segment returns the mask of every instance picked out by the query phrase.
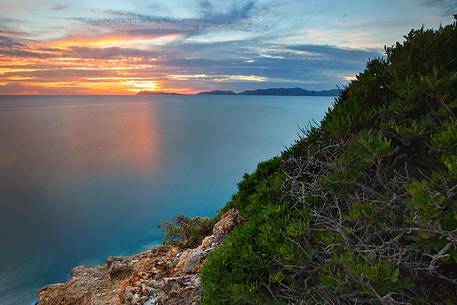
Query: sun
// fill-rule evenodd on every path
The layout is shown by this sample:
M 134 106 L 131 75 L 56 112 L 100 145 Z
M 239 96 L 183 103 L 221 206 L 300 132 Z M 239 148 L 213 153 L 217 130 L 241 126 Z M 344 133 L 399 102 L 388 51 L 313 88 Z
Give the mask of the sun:
M 146 91 L 144 90 L 151 91 L 156 91 L 160 89 L 160 85 L 158 81 L 146 80 L 128 80 L 124 83 L 130 87 L 131 88 L 127 91 L 133 92 Z

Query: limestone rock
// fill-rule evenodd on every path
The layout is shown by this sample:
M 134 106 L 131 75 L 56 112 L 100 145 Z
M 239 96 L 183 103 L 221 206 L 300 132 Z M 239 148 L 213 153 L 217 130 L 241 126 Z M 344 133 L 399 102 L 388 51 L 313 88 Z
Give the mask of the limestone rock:
M 198 272 L 203 261 L 206 256 L 206 252 L 199 249 L 191 249 L 193 250 L 186 251 L 181 257 L 176 267 L 177 269 L 183 273 L 187 274 L 188 273 L 194 273 Z
M 132 256 L 120 257 L 109 257 L 105 264 L 93 266 L 78 266 L 73 269 L 71 278 L 67 283 L 49 285 L 39 290 L 37 305 L 174 305 L 178 304 L 187 305 L 199 304 L 201 294 L 201 283 L 197 273 L 201 267 L 208 253 L 215 249 L 222 243 L 224 238 L 240 221 L 239 211 L 235 210 L 228 210 L 214 226 L 212 235 L 205 237 L 200 245 L 194 249 L 183 250 L 173 247 L 169 248 L 161 246 L 152 249 Z
M 220 238 L 224 236 L 231 231 L 234 227 L 235 226 L 241 222 L 241 217 L 240 219 L 239 211 L 235 209 L 230 209 L 232 210 L 228 210 L 214 226 L 213 229 L 213 234 L 216 238 Z

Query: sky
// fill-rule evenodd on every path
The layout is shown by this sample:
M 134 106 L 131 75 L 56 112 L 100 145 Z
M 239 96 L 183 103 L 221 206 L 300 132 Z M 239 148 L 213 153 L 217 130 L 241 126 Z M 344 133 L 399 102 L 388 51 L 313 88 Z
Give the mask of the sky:
M 331 89 L 344 86 L 363 70 L 367 59 L 383 56 L 384 46 L 389 46 L 402 39 L 411 29 L 420 27 L 433 28 L 453 22 L 452 14 L 457 12 L 457 0 L 201 0 L 154 0 L 148 1 L 130 0 L 0 0 L 0 94 L 134 94 L 141 90 L 189 93 L 216 89 L 237 91 L 260 88 L 281 87 L 300 87 L 313 90 Z

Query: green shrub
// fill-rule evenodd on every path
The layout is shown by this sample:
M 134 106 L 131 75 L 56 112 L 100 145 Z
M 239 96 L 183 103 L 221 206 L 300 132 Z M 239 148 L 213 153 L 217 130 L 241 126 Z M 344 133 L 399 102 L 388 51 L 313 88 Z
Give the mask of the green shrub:
M 207 236 L 211 234 L 215 221 L 213 218 L 207 217 L 195 217 L 193 218 L 181 215 L 173 217 L 173 222 L 165 221 L 159 226 L 164 232 L 163 245 L 173 245 L 185 249 L 190 248 L 194 248 L 201 244 L 202 240 Z
M 239 208 L 246 221 L 230 233 L 221 247 L 210 254 L 201 271 L 204 304 L 457 304 L 457 30 L 457 25 L 453 24 L 435 31 L 421 29 L 409 32 L 404 41 L 386 49 L 386 58 L 370 60 L 365 70 L 343 90 L 318 127 L 312 127 L 291 147 L 278 157 L 260 164 L 255 172 L 245 176 L 239 184 L 239 190 L 223 210 L 234 207 Z

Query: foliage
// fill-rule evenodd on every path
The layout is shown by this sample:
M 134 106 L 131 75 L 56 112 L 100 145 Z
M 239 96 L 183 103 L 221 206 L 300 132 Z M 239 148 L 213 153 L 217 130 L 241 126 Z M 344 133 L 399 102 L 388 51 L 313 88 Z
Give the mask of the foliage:
M 184 249 L 197 247 L 206 236 L 210 235 L 215 222 L 214 219 L 207 217 L 189 217 L 181 215 L 173 217 L 173 222 L 165 221 L 159 226 L 164 232 L 163 244 L 177 246 Z
M 402 42 L 386 49 L 386 57 L 372 60 L 361 74 L 343 90 L 319 126 L 310 128 L 296 143 L 278 157 L 260 164 L 255 172 L 245 176 L 239 184 L 239 190 L 225 208 L 238 207 L 247 222 L 234 229 L 221 247 L 210 254 L 201 271 L 204 304 L 457 304 L 457 35 L 457 24 L 452 24 L 435 31 L 422 29 L 411 31 Z

